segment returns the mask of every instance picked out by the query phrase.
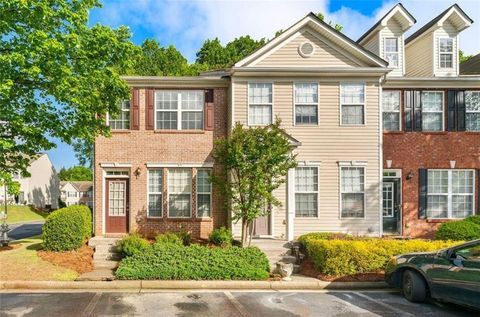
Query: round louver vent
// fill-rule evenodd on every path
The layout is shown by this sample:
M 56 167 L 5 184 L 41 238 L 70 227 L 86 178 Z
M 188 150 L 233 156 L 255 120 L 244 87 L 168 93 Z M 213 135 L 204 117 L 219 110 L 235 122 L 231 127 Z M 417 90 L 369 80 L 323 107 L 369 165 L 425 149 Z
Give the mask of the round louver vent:
M 303 42 L 299 47 L 299 53 L 304 57 L 309 57 L 313 55 L 315 49 L 312 43 L 308 42 Z

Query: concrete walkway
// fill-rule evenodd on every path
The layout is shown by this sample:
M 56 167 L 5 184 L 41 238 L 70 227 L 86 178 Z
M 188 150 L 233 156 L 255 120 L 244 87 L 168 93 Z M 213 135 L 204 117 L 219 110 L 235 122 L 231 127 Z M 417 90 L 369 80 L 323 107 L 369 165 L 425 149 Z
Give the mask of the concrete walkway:
M 9 228 L 11 229 L 8 233 L 9 238 L 13 241 L 28 238 L 33 236 L 42 235 L 42 228 L 45 221 L 39 220 L 40 221 L 23 222 L 19 223 L 9 224 Z
M 290 263 L 294 265 L 294 273 L 298 273 L 299 269 L 299 265 L 296 262 L 296 257 L 291 255 L 291 243 L 285 240 L 266 238 L 256 238 L 252 240 L 252 245 L 257 247 L 265 253 L 270 263 L 271 271 L 275 270 L 277 262 Z

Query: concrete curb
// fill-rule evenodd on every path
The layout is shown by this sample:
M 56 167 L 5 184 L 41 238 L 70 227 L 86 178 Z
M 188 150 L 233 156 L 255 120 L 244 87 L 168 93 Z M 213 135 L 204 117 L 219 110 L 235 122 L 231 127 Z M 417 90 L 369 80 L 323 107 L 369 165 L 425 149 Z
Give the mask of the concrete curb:
M 190 281 L 186 280 L 178 281 L 170 281 L 150 280 L 142 281 L 138 280 L 128 281 L 115 280 L 115 281 L 42 281 L 0 281 L 0 290 L 107 290 L 135 290 L 139 291 L 146 290 L 196 290 L 200 289 L 211 290 L 228 290 L 226 289 L 235 290 L 353 290 L 376 289 L 382 289 L 390 287 L 384 282 L 339 282 L 311 281 Z

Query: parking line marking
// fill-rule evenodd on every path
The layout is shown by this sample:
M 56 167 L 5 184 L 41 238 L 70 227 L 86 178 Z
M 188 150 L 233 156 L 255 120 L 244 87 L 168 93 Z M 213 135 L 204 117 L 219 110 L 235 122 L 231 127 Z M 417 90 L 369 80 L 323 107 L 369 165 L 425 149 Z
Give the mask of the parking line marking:
M 245 308 L 230 292 L 226 291 L 224 293 L 225 295 L 237 310 L 240 314 L 243 317 L 252 317 Z
M 82 314 L 82 316 L 88 317 L 86 316 L 91 316 L 95 307 L 99 300 L 102 295 L 102 293 L 95 293 L 95 294 L 92 298 L 89 303 L 84 310 Z
M 415 315 L 412 314 L 404 311 L 400 309 L 394 307 L 383 302 L 373 298 L 365 294 L 363 294 L 359 292 L 355 292 L 353 293 L 363 298 L 373 302 L 379 305 L 396 313 L 400 315 L 401 316 L 410 316 L 414 317 Z

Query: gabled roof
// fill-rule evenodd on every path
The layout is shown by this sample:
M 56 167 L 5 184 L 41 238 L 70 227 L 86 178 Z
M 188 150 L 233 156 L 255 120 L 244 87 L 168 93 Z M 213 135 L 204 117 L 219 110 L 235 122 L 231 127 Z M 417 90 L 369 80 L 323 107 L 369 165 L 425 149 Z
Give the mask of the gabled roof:
M 93 188 L 93 182 L 91 181 L 61 181 L 60 184 L 61 188 L 62 188 L 69 183 L 79 192 L 84 192 L 91 191 Z
M 460 75 L 480 75 L 480 54 L 478 54 L 465 61 L 461 63 L 460 64 Z
M 391 18 L 395 16 L 401 16 L 403 19 L 402 29 L 404 32 L 416 23 L 416 20 L 404 6 L 400 3 L 398 3 L 381 18 L 367 31 L 355 42 L 360 43 L 365 39 L 374 31 L 380 27 L 384 27 Z
M 263 46 L 245 58 L 235 64 L 234 67 L 242 67 L 247 65 L 281 43 L 303 27 L 308 25 L 325 32 L 338 43 L 348 47 L 350 53 L 358 58 L 362 58 L 363 60 L 367 60 L 378 67 L 387 67 L 388 63 L 378 56 L 367 50 L 357 43 L 345 35 L 318 18 L 312 11 L 309 14 L 290 27 L 278 36 L 269 41 Z
M 435 26 L 440 26 L 448 19 L 454 15 L 456 15 L 459 24 L 454 26 L 457 27 L 457 33 L 463 30 L 472 24 L 473 20 L 462 10 L 458 4 L 454 4 L 441 13 L 436 17 L 414 33 L 405 40 L 405 44 L 408 44 L 425 33 L 430 29 Z

